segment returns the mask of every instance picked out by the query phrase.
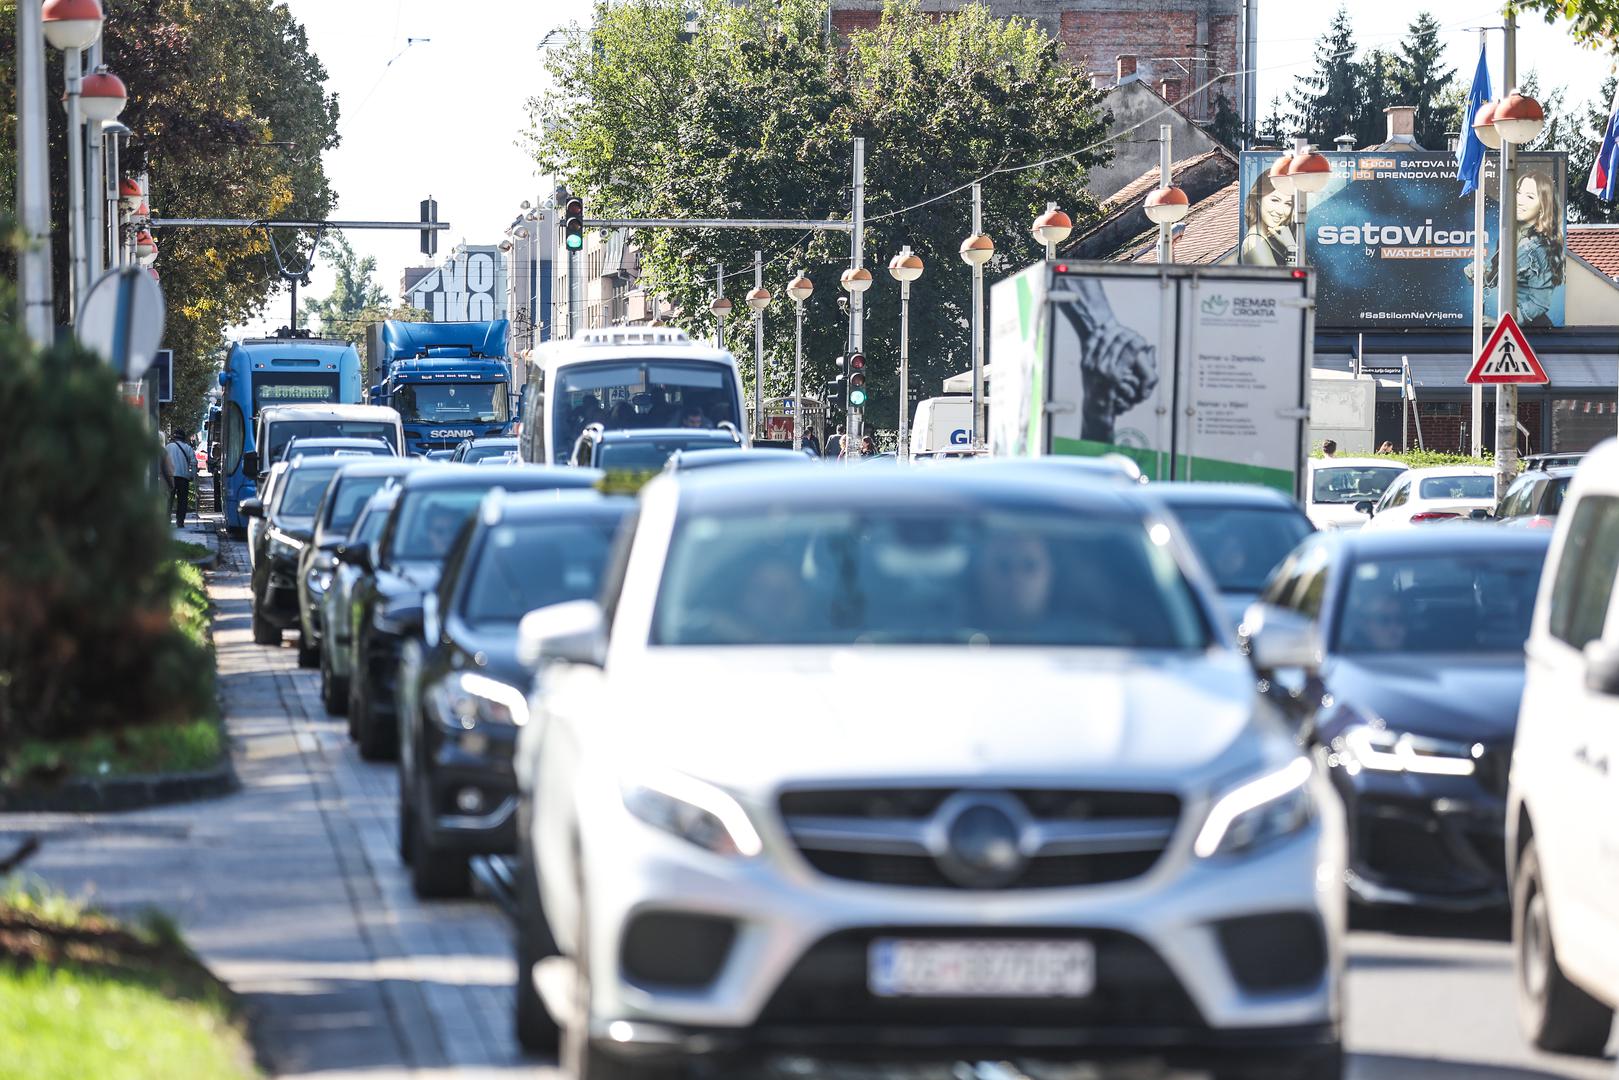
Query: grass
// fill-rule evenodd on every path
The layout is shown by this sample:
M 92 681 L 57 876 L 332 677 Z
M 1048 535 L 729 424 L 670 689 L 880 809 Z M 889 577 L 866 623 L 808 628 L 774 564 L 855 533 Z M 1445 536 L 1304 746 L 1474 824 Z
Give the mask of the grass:
M 172 1080 L 255 1080 L 259 1075 L 229 992 L 188 952 L 171 920 L 154 915 L 128 927 L 48 890 L 10 882 L 0 892 L 0 1047 L 0 1080 Z
M 187 541 L 173 541 L 173 558 L 189 564 L 196 560 L 204 560 L 213 558 L 213 549 L 206 545 Z

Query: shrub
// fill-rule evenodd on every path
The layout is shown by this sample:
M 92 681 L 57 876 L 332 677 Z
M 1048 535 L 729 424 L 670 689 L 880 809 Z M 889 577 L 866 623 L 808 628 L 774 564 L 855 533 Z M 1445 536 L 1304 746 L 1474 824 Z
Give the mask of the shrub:
M 1436 451 L 1411 449 L 1407 451 L 1382 454 L 1340 453 L 1340 457 L 1364 457 L 1381 459 L 1415 468 L 1438 466 L 1482 466 L 1493 467 L 1493 457 L 1476 459 L 1468 455 Z M 1318 448 L 1311 453 L 1313 458 L 1319 459 L 1323 457 Z
M 206 645 L 194 634 L 196 613 L 175 608 L 186 594 L 154 477 L 158 442 L 141 415 L 122 400 L 114 372 L 70 342 L 43 351 L 33 348 L 14 325 L 0 325 L 0 430 L 5 431 L 6 449 L 0 456 L 0 488 L 7 504 L 0 518 L 0 760 L 14 740 L 25 737 L 63 738 L 151 722 L 196 719 L 211 708 L 213 666 Z

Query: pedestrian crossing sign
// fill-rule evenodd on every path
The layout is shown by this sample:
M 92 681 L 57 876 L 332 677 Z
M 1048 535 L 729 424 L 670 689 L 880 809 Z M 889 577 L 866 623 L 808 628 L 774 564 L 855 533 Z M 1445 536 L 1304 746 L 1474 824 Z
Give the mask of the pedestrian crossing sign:
M 1546 384 L 1550 379 L 1512 315 L 1508 313 L 1503 317 L 1482 349 L 1465 381 L 1470 384 Z

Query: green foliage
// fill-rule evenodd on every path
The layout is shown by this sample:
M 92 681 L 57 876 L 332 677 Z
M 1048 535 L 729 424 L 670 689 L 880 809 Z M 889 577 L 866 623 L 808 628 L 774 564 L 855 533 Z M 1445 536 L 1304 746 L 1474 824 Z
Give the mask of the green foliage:
M 363 341 L 364 331 L 362 317 L 369 310 L 383 308 L 387 303 L 386 292 L 373 280 L 377 263 L 373 256 L 359 257 L 343 236 L 334 233 L 323 240 L 320 255 L 337 274 L 332 292 L 324 298 L 306 298 L 302 310 L 307 320 L 318 325 L 322 336 L 343 338 L 353 342 Z
M 220 763 L 226 747 L 218 719 L 208 718 L 184 722 L 152 725 L 116 732 L 96 732 L 66 740 L 31 739 L 20 742 L 0 770 L 0 786 L 21 786 L 37 780 L 56 782 L 71 779 L 185 773 L 209 769 Z
M 903 244 L 910 244 L 928 268 L 911 290 L 911 379 L 926 395 L 940 380 L 967 368 L 971 276 L 957 252 L 971 225 L 966 191 L 913 211 L 900 212 L 999 168 L 1009 169 L 1091 145 L 1105 134 L 1099 93 L 1073 75 L 1054 42 L 1028 20 L 994 18 L 979 4 L 934 19 L 912 2 L 889 2 L 877 27 L 854 32 L 845 43 L 825 34 L 825 0 L 701 0 L 628 0 L 598 8 L 595 25 L 547 58 L 554 90 L 530 103 L 535 160 L 585 200 L 587 216 L 709 216 L 847 219 L 853 137 L 867 137 L 865 265 L 877 278 L 866 298 L 865 344 L 873 394 L 865 413 L 872 424 L 897 415 L 898 288 L 882 269 Z M 766 395 L 791 390 L 793 323 L 783 287 L 795 268 L 810 273 L 817 290 L 805 307 L 805 389 L 815 394 L 846 347 L 848 318 L 838 310 L 838 275 L 849 263 L 847 235 L 650 230 L 637 236 L 646 286 L 679 307 L 689 332 L 711 337 L 712 265 L 723 262 L 731 275 L 726 290 L 740 312 L 755 249 L 767 253 L 766 284 L 778 297 L 766 316 Z M 1086 169 L 1105 159 L 1088 152 L 1040 168 L 997 174 L 984 182 L 984 228 L 999 244 L 991 279 L 1039 257 L 1028 224 L 1049 199 L 1058 202 L 1082 226 L 1095 209 L 1084 188 Z M 752 321 L 734 316 L 726 340 L 741 357 L 752 353 Z M 696 8 L 696 33 L 687 33 L 687 12 Z
M 1419 468 L 1441 466 L 1464 466 L 1489 465 L 1493 459 L 1477 459 L 1468 455 L 1438 451 L 1411 449 L 1406 451 L 1345 455 L 1349 456 L 1380 459 L 1412 468 Z M 1323 457 L 1318 446 L 1312 451 L 1312 457 L 1319 459 Z
M 1236 152 L 1241 150 L 1247 134 L 1240 115 L 1226 95 L 1220 94 L 1215 97 L 1215 113 L 1208 129 L 1209 134 L 1228 149 Z
M 1549 24 L 1560 18 L 1569 20 L 1571 33 L 1575 40 L 1595 50 L 1611 54 L 1619 52 L 1619 3 L 1614 0 L 1518 0 L 1514 5 L 1520 12 L 1539 12 Z
M 1340 133 L 1358 131 L 1365 77 L 1355 59 L 1357 50 L 1351 20 L 1346 7 L 1340 6 L 1325 34 L 1315 43 L 1315 66 L 1305 74 L 1299 75 L 1287 98 L 1293 129 L 1326 146 Z
M 1571 220 L 1596 223 L 1619 223 L 1619 203 L 1603 201 L 1585 189 L 1608 118 L 1619 80 L 1615 74 L 1609 74 L 1594 98 L 1586 102 L 1577 120 L 1581 136 L 1572 140 L 1568 146 L 1568 209 Z
M 171 535 L 155 485 L 157 442 L 140 415 L 120 399 L 115 375 L 97 359 L 67 344 L 42 353 L 28 345 L 14 324 L 0 324 L 0 430 L 6 431 L 7 449 L 0 457 L 0 490 L 6 491 L 6 513 L 0 516 L 0 754 L 22 737 L 60 738 L 151 723 L 190 721 L 209 714 L 213 703 L 213 664 L 197 627 L 194 570 L 171 559 Z
M 1459 129 L 1459 110 L 1451 111 L 1446 100 L 1446 91 L 1456 78 L 1456 72 L 1443 64 L 1444 44 L 1440 37 L 1440 25 L 1430 12 L 1419 13 L 1410 26 L 1395 63 L 1393 74 L 1400 91 L 1401 103 L 1416 105 L 1415 136 L 1418 143 L 1428 149 L 1441 150 L 1446 147 L 1446 132 Z

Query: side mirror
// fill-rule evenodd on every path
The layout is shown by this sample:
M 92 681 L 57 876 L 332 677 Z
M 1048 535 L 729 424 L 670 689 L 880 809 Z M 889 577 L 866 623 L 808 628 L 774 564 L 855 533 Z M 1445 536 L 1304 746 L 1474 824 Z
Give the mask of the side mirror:
M 243 471 L 245 475 L 257 477 L 260 473 L 259 464 L 259 454 L 255 451 L 244 453 L 242 457 L 243 467 Z
M 423 607 L 418 603 L 391 606 L 377 611 L 373 617 L 373 626 L 378 630 L 396 637 L 414 636 L 422 629 L 424 618 Z
M 374 571 L 374 565 L 369 546 L 362 545 L 351 547 L 344 545 L 337 547 L 335 555 L 337 560 L 342 563 L 353 566 L 368 573 Z
M 262 501 L 256 497 L 243 499 L 239 504 L 239 511 L 243 516 L 253 518 L 263 518 L 264 510 Z
M 1588 690 L 1606 695 L 1619 696 L 1619 649 L 1598 640 L 1590 643 L 1584 649 L 1586 668 L 1585 684 Z
M 526 666 L 533 669 L 545 662 L 557 660 L 600 667 L 605 663 L 607 636 L 603 611 L 595 601 L 579 600 L 549 606 L 531 611 L 520 620 L 518 635 L 518 660 Z
M 1370 516 L 1374 514 L 1375 503 L 1371 500 L 1360 500 L 1353 505 L 1356 512 Z
M 1472 510 L 1468 516 L 1473 520 L 1492 520 L 1496 515 L 1490 509 L 1480 507 Z
M 1245 614 L 1241 630 L 1252 665 L 1257 672 L 1267 676 L 1284 669 L 1315 670 L 1321 663 L 1321 648 L 1314 623 L 1299 613 L 1270 604 L 1255 603 Z

